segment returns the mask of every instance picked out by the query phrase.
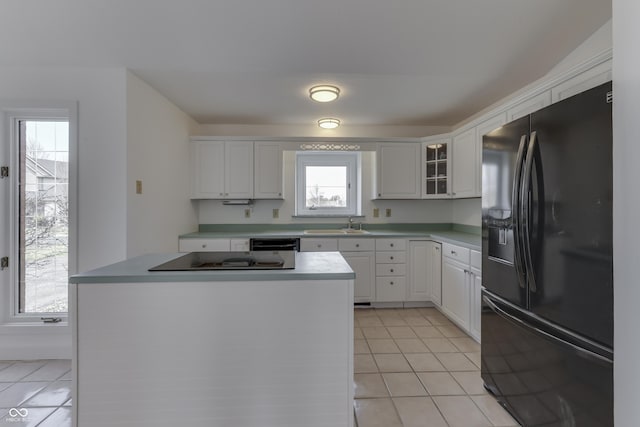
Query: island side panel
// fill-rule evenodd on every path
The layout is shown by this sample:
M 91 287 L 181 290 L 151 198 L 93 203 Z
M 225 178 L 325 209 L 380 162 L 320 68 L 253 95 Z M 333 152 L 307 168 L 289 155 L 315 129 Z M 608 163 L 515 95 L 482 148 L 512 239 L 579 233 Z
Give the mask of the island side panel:
M 155 426 L 198 425 L 250 427 L 351 426 L 353 421 L 352 390 L 353 366 L 353 280 L 310 280 L 306 281 L 139 283 L 77 284 L 77 413 L 79 426 Z

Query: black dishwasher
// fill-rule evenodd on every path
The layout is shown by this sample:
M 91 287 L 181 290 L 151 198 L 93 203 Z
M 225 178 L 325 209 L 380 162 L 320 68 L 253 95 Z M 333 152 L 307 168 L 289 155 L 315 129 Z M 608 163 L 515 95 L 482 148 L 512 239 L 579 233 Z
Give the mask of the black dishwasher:
M 250 251 L 299 251 L 300 245 L 300 238 L 251 238 L 250 241 Z

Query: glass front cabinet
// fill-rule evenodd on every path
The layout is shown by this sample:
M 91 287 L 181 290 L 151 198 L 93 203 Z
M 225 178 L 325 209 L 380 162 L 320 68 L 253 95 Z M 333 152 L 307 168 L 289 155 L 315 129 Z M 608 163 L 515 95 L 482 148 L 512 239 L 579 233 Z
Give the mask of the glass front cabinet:
M 431 198 L 442 199 L 451 197 L 451 138 L 445 138 L 422 143 L 422 198 Z

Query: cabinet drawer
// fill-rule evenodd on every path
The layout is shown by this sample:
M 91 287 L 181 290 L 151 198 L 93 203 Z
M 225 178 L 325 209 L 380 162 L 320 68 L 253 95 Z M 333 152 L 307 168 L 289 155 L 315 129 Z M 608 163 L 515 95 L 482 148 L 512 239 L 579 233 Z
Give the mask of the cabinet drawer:
M 442 247 L 444 256 L 452 259 L 456 260 L 465 264 L 469 264 L 470 254 L 469 256 L 470 249 L 446 243 L 443 243 Z
M 368 251 L 372 252 L 375 248 L 375 241 L 372 239 L 350 238 L 338 239 L 338 245 L 339 251 L 344 252 L 355 252 Z
M 376 239 L 375 243 L 377 251 L 404 251 L 406 248 L 406 239 Z
M 376 252 L 376 264 L 385 264 L 383 263 L 396 264 L 400 263 L 402 264 L 406 262 L 406 252 Z
M 479 270 L 481 270 L 481 252 L 475 250 L 471 250 L 470 253 L 470 266 L 475 268 Z
M 250 249 L 250 239 L 230 239 L 230 250 L 233 251 L 249 251 Z
M 404 301 L 406 298 L 405 277 L 378 277 L 376 280 L 376 301 L 381 302 L 387 302 Z
M 338 239 L 328 239 L 324 238 L 316 239 L 309 239 L 305 238 L 300 240 L 300 252 L 311 252 L 334 251 L 338 251 Z
M 376 264 L 376 276 L 405 276 L 406 272 L 406 264 Z
M 179 239 L 179 252 L 205 252 L 226 251 L 230 250 L 230 239 L 215 239 L 193 238 L 187 239 Z

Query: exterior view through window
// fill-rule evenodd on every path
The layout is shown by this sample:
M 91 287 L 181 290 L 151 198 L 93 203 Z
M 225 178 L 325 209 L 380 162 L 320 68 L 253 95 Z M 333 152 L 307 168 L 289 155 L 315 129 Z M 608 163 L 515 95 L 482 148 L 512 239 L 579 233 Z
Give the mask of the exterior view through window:
M 317 216 L 336 215 L 355 215 L 360 211 L 358 189 L 358 185 L 360 170 L 360 154 L 352 152 L 298 152 L 296 164 L 296 209 L 297 215 Z
M 347 191 L 349 183 L 348 178 L 348 171 L 346 166 L 307 166 L 305 171 L 306 175 L 305 179 L 306 193 L 305 207 L 308 209 L 314 209 L 320 207 L 346 207 L 347 203 Z
M 68 311 L 67 295 L 69 247 L 69 121 L 55 121 L 19 120 L 19 208 L 18 240 L 19 276 L 18 305 L 19 313 L 59 313 Z

